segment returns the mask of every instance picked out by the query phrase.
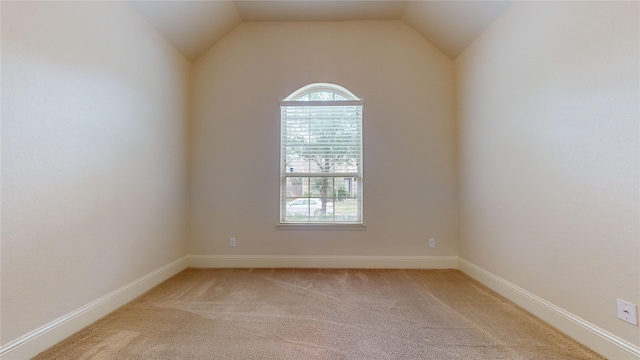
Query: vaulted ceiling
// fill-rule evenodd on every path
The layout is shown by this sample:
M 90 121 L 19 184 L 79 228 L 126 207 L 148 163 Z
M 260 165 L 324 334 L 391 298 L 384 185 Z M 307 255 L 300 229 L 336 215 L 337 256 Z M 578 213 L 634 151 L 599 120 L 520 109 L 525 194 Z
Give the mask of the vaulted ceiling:
M 189 60 L 194 61 L 221 39 L 236 26 L 244 21 L 335 21 L 358 20 L 396 20 L 403 21 L 417 31 L 428 41 L 453 60 L 494 21 L 513 1 L 461 1 L 453 0 L 431 1 L 369 0 L 260 0 L 256 1 L 240 0 L 219 0 L 197 1 L 187 0 L 157 1 L 129 1 L 130 5 L 152 26 Z

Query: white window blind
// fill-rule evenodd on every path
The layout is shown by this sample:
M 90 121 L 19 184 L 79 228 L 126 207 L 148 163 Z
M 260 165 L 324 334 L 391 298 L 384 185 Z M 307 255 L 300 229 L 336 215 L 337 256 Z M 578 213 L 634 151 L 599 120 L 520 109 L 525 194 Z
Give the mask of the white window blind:
M 281 223 L 362 223 L 362 118 L 363 102 L 356 99 L 351 100 L 340 94 L 330 91 L 316 91 L 299 96 L 295 101 L 282 101 L 281 109 Z

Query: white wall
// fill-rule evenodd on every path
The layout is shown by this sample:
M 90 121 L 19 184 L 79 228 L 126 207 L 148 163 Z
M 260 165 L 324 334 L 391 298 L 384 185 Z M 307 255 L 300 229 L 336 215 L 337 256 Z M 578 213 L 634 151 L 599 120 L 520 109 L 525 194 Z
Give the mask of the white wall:
M 186 254 L 186 120 L 188 115 L 189 63 L 171 47 L 123 2 L 10 2 L 2 1 L 2 154 L 1 343 L 5 344 L 177 259 Z
M 194 64 L 193 137 L 193 178 L 191 182 L 191 253 L 222 255 L 317 255 L 376 256 L 457 255 L 456 197 L 453 80 L 453 63 L 403 22 L 242 23 Z M 345 87 L 364 100 L 364 215 L 367 231 L 290 231 L 276 230 L 279 208 L 279 181 L 280 101 L 302 86 L 317 82 L 334 83 Z M 437 238 L 437 248 L 429 250 L 427 243 L 429 237 Z M 237 237 L 237 248 L 228 247 L 228 237 Z
M 640 333 L 637 327 L 616 319 L 616 298 L 640 303 L 639 156 L 639 4 L 635 2 L 517 2 L 456 60 L 459 147 L 460 205 L 460 257 L 637 346 L 640 342 Z

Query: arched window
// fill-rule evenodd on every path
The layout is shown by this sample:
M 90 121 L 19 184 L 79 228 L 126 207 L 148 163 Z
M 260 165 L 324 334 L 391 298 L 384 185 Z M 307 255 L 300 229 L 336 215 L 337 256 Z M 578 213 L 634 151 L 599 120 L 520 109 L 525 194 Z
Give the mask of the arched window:
M 280 223 L 343 223 L 362 224 L 362 116 L 363 102 L 347 89 L 334 84 L 316 83 L 300 88 L 281 102 L 281 200 Z

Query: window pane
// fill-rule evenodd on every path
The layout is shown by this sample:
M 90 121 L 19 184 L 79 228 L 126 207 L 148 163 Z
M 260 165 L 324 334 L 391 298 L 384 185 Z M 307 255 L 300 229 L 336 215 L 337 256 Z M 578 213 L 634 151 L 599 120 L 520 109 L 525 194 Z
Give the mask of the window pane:
M 311 181 L 310 197 L 315 198 L 326 199 L 331 202 L 334 195 L 334 177 L 312 177 L 310 181 Z
M 360 207 L 358 195 L 358 186 L 357 177 L 337 177 L 336 179 L 335 177 L 336 191 L 334 210 L 335 221 L 356 222 L 360 222 L 359 213 L 359 207 Z
M 340 94 L 329 91 L 316 91 L 301 96 L 295 99 L 297 101 L 338 101 L 347 100 L 347 98 Z
M 309 177 L 287 177 L 285 182 L 286 194 L 284 201 L 286 207 L 285 214 L 285 219 L 288 221 L 309 221 L 310 211 L 309 196 L 308 192 L 309 186 Z
M 314 222 L 315 221 L 332 221 L 334 220 L 333 216 L 335 179 L 332 177 L 310 177 L 310 197 L 313 203 L 310 207 L 310 214 Z
M 288 177 L 286 183 L 286 198 L 294 198 L 305 197 L 308 196 L 303 194 L 308 191 L 308 184 L 309 178 L 305 177 Z

